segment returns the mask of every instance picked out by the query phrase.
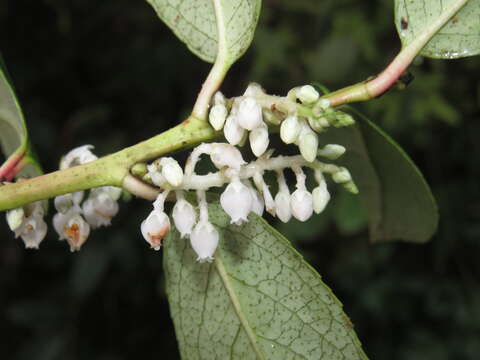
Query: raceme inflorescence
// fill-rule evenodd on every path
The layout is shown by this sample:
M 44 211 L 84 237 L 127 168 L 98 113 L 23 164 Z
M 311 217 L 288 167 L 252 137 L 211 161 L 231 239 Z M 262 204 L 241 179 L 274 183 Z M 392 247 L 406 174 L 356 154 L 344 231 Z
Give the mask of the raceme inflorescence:
M 269 95 L 257 84 L 250 84 L 242 96 L 227 99 L 219 91 L 214 95 L 209 113 L 209 122 L 216 131 L 223 131 L 226 143 L 203 143 L 192 149 L 183 168 L 173 157 L 162 157 L 147 165 L 142 180 L 160 188 L 160 192 L 153 204 L 153 209 L 141 225 L 141 234 L 154 250 L 160 250 L 162 240 L 171 228 L 170 218 L 165 211 L 165 201 L 175 201 L 172 211 L 173 223 L 183 238 L 188 236 L 200 262 L 212 260 L 219 241 L 219 233 L 209 220 L 207 194 L 210 189 L 223 189 L 220 196 L 220 204 L 235 227 L 246 222 L 251 211 L 261 217 L 265 211 L 283 222 L 288 222 L 292 217 L 300 221 L 307 221 L 314 212 L 318 214 L 323 211 L 330 199 L 325 174 L 352 193 L 358 192 L 347 168 L 318 160 L 317 156 L 334 161 L 347 150 L 339 144 L 328 144 L 319 149 L 319 134 L 331 127 L 340 127 L 354 124 L 353 118 L 346 113 L 330 108 L 328 100 L 321 99 L 317 91 L 310 85 L 293 88 L 285 97 Z M 57 211 L 53 218 L 53 225 L 61 240 L 67 240 L 71 251 L 79 250 L 88 237 L 91 229 L 110 225 L 111 220 L 118 212 L 118 201 L 122 193 L 122 189 L 110 186 L 91 189 L 86 197 L 84 191 L 57 196 L 53 202 Z M 36 202 L 7 212 L 7 221 L 15 235 L 22 238 L 27 248 L 37 248 L 47 233 L 47 226 L 43 219 L 45 212 L 45 202 Z M 60 161 L 60 170 L 87 163 L 98 159 L 91 151 L 93 146 L 85 145 L 72 150 Z M 274 150 L 269 148 L 271 132 L 279 131 L 281 140 L 287 144 L 294 144 L 299 147 L 300 155 L 274 155 Z M 216 170 L 205 174 L 195 172 L 202 156 L 208 156 Z M 246 144 L 248 139 L 254 160 L 247 162 L 239 148 Z M 315 185 L 311 193 L 307 187 L 307 179 L 310 175 Z M 293 192 L 287 181 L 291 178 L 296 179 Z M 192 191 L 196 193 L 196 200 L 191 195 Z

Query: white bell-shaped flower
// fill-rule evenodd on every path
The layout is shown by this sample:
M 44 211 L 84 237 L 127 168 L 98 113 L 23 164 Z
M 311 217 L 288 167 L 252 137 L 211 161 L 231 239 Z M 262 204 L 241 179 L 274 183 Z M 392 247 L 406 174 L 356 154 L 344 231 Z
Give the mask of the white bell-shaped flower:
M 318 148 L 319 139 L 318 141 L 318 135 L 310 129 L 308 125 L 305 125 L 301 132 L 298 140 L 300 152 L 304 159 L 310 162 L 312 162 L 316 159 Z
M 118 203 L 114 200 L 106 193 L 101 192 L 96 194 L 96 196 L 90 196 L 83 204 L 83 213 L 87 222 L 88 222 L 93 229 L 103 226 L 108 226 L 111 224 L 111 220 L 118 212 L 119 208 Z
M 207 221 L 200 221 L 194 228 L 190 236 L 191 245 L 193 249 L 197 255 L 197 261 L 202 262 L 210 262 L 214 259 L 213 256 L 218 246 L 219 238 L 219 234 L 215 227 L 211 223 Z
M 170 157 L 163 157 L 160 161 L 160 165 L 162 169 L 162 175 L 166 180 L 170 184 L 175 187 L 178 187 L 183 181 L 183 171 L 182 169 L 176 160 Z
M 222 194 L 220 198 L 220 202 L 222 207 L 227 214 L 231 217 L 231 223 L 239 225 L 243 222 L 246 221 L 249 213 L 252 209 L 252 197 L 249 188 L 240 182 L 238 178 L 232 181 L 226 188 Z
M 42 217 L 37 216 L 33 216 L 25 219 L 21 227 L 21 230 L 19 234 L 25 244 L 25 248 L 30 249 L 38 249 L 41 242 L 45 237 L 47 232 L 47 225 L 44 221 Z
M 313 207 L 316 214 L 320 213 L 324 210 L 330 199 L 330 193 L 328 192 L 327 185 L 325 181 L 323 181 L 313 190 L 312 194 L 313 198 Z
M 162 240 L 167 233 L 169 232 L 170 228 L 170 221 L 168 216 L 164 212 L 154 209 L 145 220 L 141 223 L 141 232 L 144 238 L 150 245 L 155 251 L 160 249 Z
M 262 122 L 259 126 L 255 128 L 250 132 L 249 137 L 251 147 L 252 151 L 255 155 L 255 156 L 260 157 L 267 150 L 269 143 L 269 139 L 268 126 Z
M 209 114 L 209 121 L 213 128 L 218 131 L 222 129 L 225 123 L 228 113 L 226 106 L 223 104 L 216 104 L 211 107 Z
M 211 146 L 211 151 L 210 156 L 211 160 L 215 166 L 219 169 L 221 169 L 226 166 L 235 169 L 239 170 L 241 165 L 246 164 L 242 156 L 240 151 L 234 146 L 229 144 L 221 143 L 212 143 Z
M 197 214 L 193 206 L 189 202 L 184 199 L 179 199 L 176 203 L 173 209 L 172 214 L 175 226 L 180 233 L 182 238 L 190 235 L 195 224 L 197 219 Z
M 284 143 L 289 144 L 296 142 L 300 133 L 301 128 L 301 124 L 300 124 L 296 115 L 290 115 L 281 123 L 280 130 L 280 137 Z
M 11 231 L 15 231 L 20 228 L 25 218 L 25 212 L 22 206 L 8 211 L 6 213 L 6 217 L 7 223 Z
M 245 133 L 245 129 L 241 127 L 238 123 L 237 118 L 235 115 L 231 114 L 227 117 L 224 128 L 224 135 L 227 141 L 232 145 L 237 145 L 241 142 L 243 138 Z
M 324 148 L 318 150 L 318 155 L 319 155 L 330 160 L 334 160 L 338 158 L 344 154 L 346 150 L 343 146 L 336 144 L 327 144 L 327 145 L 323 147 Z
M 59 236 L 59 240 L 62 240 L 66 239 L 65 228 L 68 221 L 74 216 L 79 214 L 79 210 L 74 208 L 71 208 L 68 212 L 64 214 L 62 213 L 56 213 L 53 218 L 52 222 L 55 230 Z
M 68 153 L 61 159 L 60 166 L 61 170 L 77 165 L 83 164 L 99 159 L 89 150 L 95 147 L 91 145 L 85 145 L 76 148 L 72 150 Z
M 70 252 L 78 251 L 88 238 L 90 231 L 90 226 L 83 218 L 80 214 L 74 214 L 66 223 L 63 232 L 70 247 Z
M 252 187 L 249 187 L 252 199 L 252 204 L 251 211 L 255 213 L 260 216 L 262 216 L 264 211 L 265 205 L 263 198 L 257 190 Z
M 304 86 L 303 86 L 298 90 L 297 95 L 298 99 L 303 103 L 307 103 L 308 104 L 316 102 L 319 98 L 319 94 L 312 85 L 306 85 Z
M 290 194 L 287 192 L 281 191 L 277 193 L 275 197 L 276 215 L 282 222 L 286 223 L 290 220 L 292 215 L 290 205 Z
M 243 128 L 250 131 L 258 127 L 263 123 L 262 116 L 262 108 L 254 98 L 248 96 L 241 100 L 238 106 L 238 110 L 237 114 L 238 124 Z
M 291 198 L 290 204 L 291 210 L 293 216 L 300 221 L 304 221 L 308 220 L 311 216 L 313 212 L 313 195 L 306 190 L 301 189 L 297 189 L 292 193 Z

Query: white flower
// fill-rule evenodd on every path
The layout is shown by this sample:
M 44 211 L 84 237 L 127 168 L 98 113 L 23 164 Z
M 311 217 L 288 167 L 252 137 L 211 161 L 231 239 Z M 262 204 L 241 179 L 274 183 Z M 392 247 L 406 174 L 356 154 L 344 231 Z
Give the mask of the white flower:
M 324 210 L 330 199 L 330 193 L 328 192 L 327 185 L 325 181 L 323 181 L 313 190 L 312 194 L 313 198 L 313 207 L 316 214 L 320 213 Z
M 231 223 L 239 225 L 243 222 L 247 221 L 247 217 L 252 208 L 252 197 L 250 191 L 247 186 L 241 183 L 238 178 L 232 181 L 226 188 L 222 194 L 220 198 L 220 202 L 222 207 L 227 214 L 231 217 Z
M 56 213 L 53 218 L 52 222 L 55 230 L 59 236 L 59 240 L 63 240 L 67 238 L 65 232 L 65 227 L 67 223 L 74 215 L 78 215 L 79 213 L 76 209 L 72 208 L 65 214 L 61 213 Z
M 88 238 L 90 231 L 90 226 L 83 218 L 80 214 L 74 214 L 66 223 L 64 227 L 63 232 L 70 247 L 70 252 L 78 251 Z
M 110 197 L 107 193 L 103 192 L 98 193 L 93 196 L 90 196 L 83 204 L 83 213 L 87 222 L 91 225 L 94 229 L 102 226 L 106 226 L 110 225 L 112 218 L 118 213 L 119 207 L 117 202 Z
M 262 108 L 254 98 L 248 96 L 241 100 L 238 106 L 237 119 L 239 125 L 243 128 L 250 131 L 258 127 L 263 123 L 262 118 Z
M 161 246 L 161 242 L 165 235 L 169 232 L 170 228 L 170 221 L 167 215 L 162 211 L 154 209 L 145 220 L 141 223 L 141 232 L 144 238 L 151 246 L 155 250 L 159 250 Z
M 301 221 L 305 221 L 309 219 L 313 212 L 313 199 L 312 194 L 305 190 L 298 189 L 293 192 L 291 196 L 291 200 L 290 204 L 292 215 L 297 219 Z
M 222 129 L 225 123 L 228 113 L 226 106 L 223 104 L 217 104 L 212 106 L 209 113 L 209 121 L 213 128 L 218 131 Z
M 286 223 L 290 220 L 292 215 L 290 205 L 290 194 L 287 192 L 281 191 L 277 193 L 275 197 L 276 215 L 282 222 Z
M 85 145 L 76 148 L 72 150 L 64 156 L 61 160 L 60 165 L 61 170 L 77 165 L 83 164 L 99 159 L 89 150 L 95 148 L 91 145 Z
M 280 132 L 280 137 L 284 143 L 289 144 L 296 142 L 300 133 L 301 128 L 302 128 L 300 124 L 296 115 L 290 115 L 281 123 Z
M 20 228 L 16 230 L 17 237 L 20 236 L 25 244 L 25 248 L 29 249 L 38 249 L 39 245 L 46 235 L 47 231 L 47 225 L 40 216 L 32 216 L 26 218 L 23 222 Z
M 268 126 L 262 122 L 261 125 L 252 130 L 249 135 L 250 144 L 253 152 L 257 157 L 261 156 L 267 149 L 269 144 L 269 139 Z
M 235 145 L 239 144 L 242 140 L 245 133 L 245 130 L 238 123 L 237 118 L 234 114 L 230 114 L 227 118 L 225 123 L 224 130 L 224 135 L 226 139 L 231 145 Z
M 242 156 L 240 151 L 234 146 L 229 144 L 221 143 L 212 143 L 210 156 L 211 160 L 215 166 L 219 169 L 221 169 L 226 166 L 235 169 L 239 170 L 241 165 L 246 164 Z
M 316 158 L 318 149 L 318 144 L 319 142 L 317 134 L 311 130 L 311 128 L 305 123 L 299 136 L 298 140 L 300 152 L 304 159 L 312 163 Z
M 196 212 L 193 206 L 189 202 L 184 199 L 179 199 L 176 203 L 173 209 L 172 214 L 175 226 L 180 233 L 182 238 L 187 236 L 191 234 L 192 229 L 196 222 L 197 216 Z
M 207 221 L 200 221 L 194 228 L 190 236 L 191 245 L 193 249 L 197 255 L 197 261 L 202 262 L 211 262 L 219 241 L 219 233 L 211 223 Z
M 175 187 L 177 187 L 182 183 L 183 179 L 183 171 L 182 169 L 176 160 L 170 157 L 163 157 L 160 161 L 160 165 L 162 169 L 162 176 L 166 179 L 168 183 Z
M 6 214 L 7 223 L 11 231 L 15 231 L 21 226 L 23 222 L 25 217 L 25 213 L 23 207 L 20 207 L 7 211 Z
M 319 98 L 319 94 L 312 85 L 306 85 L 304 86 L 303 86 L 298 90 L 297 95 L 298 99 L 303 103 L 307 103 L 308 104 L 316 102 Z

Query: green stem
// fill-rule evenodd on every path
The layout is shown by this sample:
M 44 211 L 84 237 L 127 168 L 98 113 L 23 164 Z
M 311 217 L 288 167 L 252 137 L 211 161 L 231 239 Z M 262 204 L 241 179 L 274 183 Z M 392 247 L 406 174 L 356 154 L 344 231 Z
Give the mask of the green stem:
M 213 140 L 219 133 L 215 132 L 208 123 L 191 116 L 185 121 L 173 128 L 152 138 L 90 163 L 55 172 L 12 184 L 0 186 L 0 211 L 18 207 L 31 202 L 49 198 L 63 194 L 108 185 L 112 186 L 125 187 L 134 194 L 151 199 L 154 195 L 153 188 L 147 189 L 143 183 L 133 181 L 130 174 L 130 168 L 136 163 L 153 159 L 173 151 L 193 146 L 203 141 Z
M 444 10 L 441 15 L 425 28 L 413 41 L 403 48 L 400 52 L 384 71 L 374 78 L 336 91 L 328 94 L 323 97 L 330 100 L 331 106 L 337 106 L 348 103 L 360 101 L 366 101 L 377 97 L 390 89 L 409 66 L 414 59 L 437 32 L 470 0 L 457 0 Z

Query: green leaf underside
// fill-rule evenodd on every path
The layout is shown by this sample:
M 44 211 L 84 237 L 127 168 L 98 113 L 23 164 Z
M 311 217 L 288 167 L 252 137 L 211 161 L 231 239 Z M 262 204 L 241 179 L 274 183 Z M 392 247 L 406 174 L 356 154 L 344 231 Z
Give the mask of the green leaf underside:
M 326 143 L 337 143 L 346 147 L 347 151 L 337 162 L 349 168 L 358 187 L 360 199 L 368 214 L 371 241 L 376 242 L 392 240 L 401 240 L 420 243 L 428 241 L 436 231 L 438 223 L 438 213 L 437 206 L 429 187 L 419 170 L 408 156 L 393 140 L 374 124 L 360 114 L 356 112 L 357 125 L 350 127 L 330 130 L 320 136 L 321 140 Z
M 451 59 L 465 57 L 480 54 L 480 0 L 470 0 L 432 39 L 431 39 L 421 52 L 421 55 L 434 58 Z M 402 42 L 403 46 L 407 45 L 422 32 L 425 27 L 438 17 L 448 6 L 458 0 L 395 0 L 395 23 Z
M 176 230 L 172 230 L 165 241 L 164 260 L 167 292 L 182 359 L 316 359 L 366 359 L 351 323 L 342 310 L 342 305 L 316 273 L 291 246 L 287 240 L 257 215 L 249 215 L 249 222 L 241 226 L 229 225 L 229 219 L 217 203 L 209 205 L 210 219 L 220 232 L 220 242 L 213 263 L 198 263 L 189 241 L 181 238 Z
M 185 43 L 192 52 L 203 60 L 211 63 L 215 61 L 218 46 L 216 18 L 213 0 L 147 0 L 154 8 L 159 16 L 173 31 L 180 40 Z M 260 12 L 261 0 L 220 0 L 225 28 L 227 59 L 232 64 L 246 51 L 252 40 Z

